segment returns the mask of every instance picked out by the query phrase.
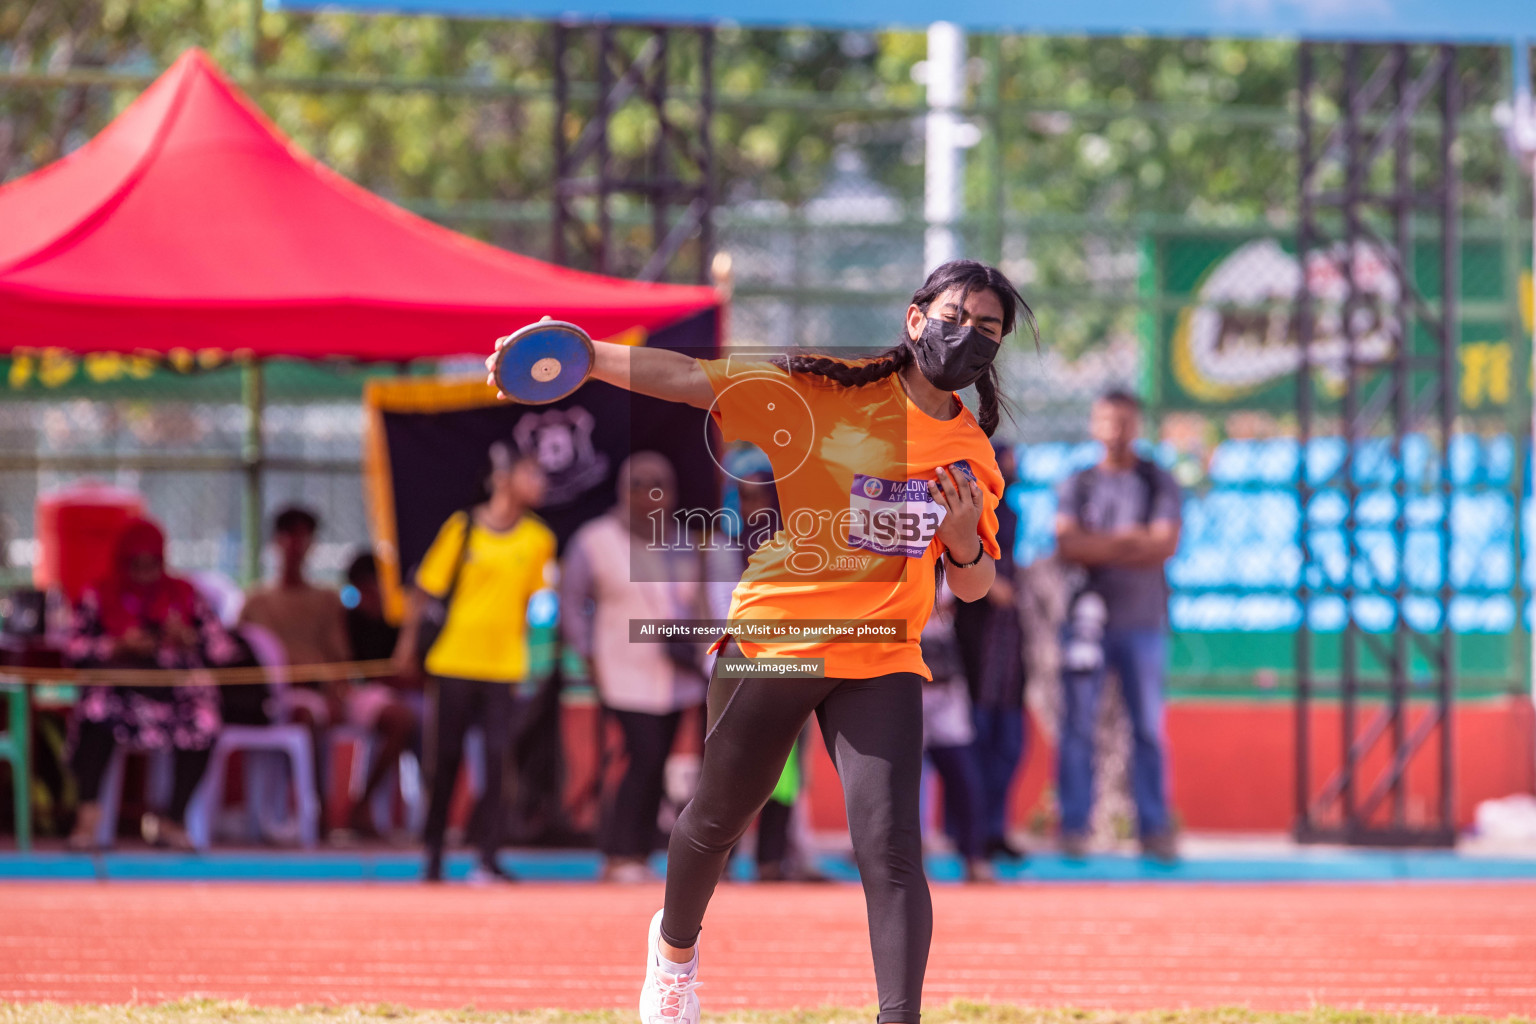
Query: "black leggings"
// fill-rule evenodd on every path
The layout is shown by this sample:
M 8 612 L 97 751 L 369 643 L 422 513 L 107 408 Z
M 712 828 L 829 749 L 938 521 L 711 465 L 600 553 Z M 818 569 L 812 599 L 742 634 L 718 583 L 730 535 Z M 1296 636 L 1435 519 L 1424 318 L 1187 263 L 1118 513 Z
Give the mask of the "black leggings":
M 77 783 L 79 799 L 86 804 L 98 802 L 101 784 L 116 747 L 114 727 L 111 723 L 82 720 L 78 724 L 77 742 L 71 765 Z M 173 790 L 167 817 L 176 824 L 183 824 L 187 806 L 201 779 L 210 759 L 210 750 L 186 750 L 177 748 L 173 752 Z
M 732 849 L 765 804 L 778 781 L 793 744 L 809 714 L 814 711 L 843 786 L 854 851 L 866 897 L 870 937 L 879 996 L 879 1024 L 917 1024 L 932 929 L 932 904 L 923 865 L 919 804 L 922 751 L 921 677 L 907 672 L 866 679 L 724 679 L 717 674 L 710 684 L 707 705 L 709 722 L 698 789 L 673 829 L 669 846 L 661 936 L 670 945 L 685 949 L 696 943 L 704 913 Z

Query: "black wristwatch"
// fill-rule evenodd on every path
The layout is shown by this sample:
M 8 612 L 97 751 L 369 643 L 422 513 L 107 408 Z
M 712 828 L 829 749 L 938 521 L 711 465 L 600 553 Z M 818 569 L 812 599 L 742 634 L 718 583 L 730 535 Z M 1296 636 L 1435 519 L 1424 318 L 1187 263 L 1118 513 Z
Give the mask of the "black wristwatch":
M 951 552 L 946 547 L 945 554 L 945 558 L 949 559 L 950 564 L 956 568 L 968 568 L 977 565 L 981 560 L 985 554 L 985 545 L 978 542 L 978 553 L 973 559 L 968 562 L 963 563 L 956 561 Z

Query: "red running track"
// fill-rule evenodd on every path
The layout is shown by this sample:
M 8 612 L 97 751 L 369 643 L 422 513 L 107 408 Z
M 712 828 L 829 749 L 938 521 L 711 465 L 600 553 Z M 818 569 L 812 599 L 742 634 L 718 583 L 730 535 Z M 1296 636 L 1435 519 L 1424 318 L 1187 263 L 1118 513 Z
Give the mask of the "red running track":
M 458 886 L 0 883 L 0 1001 L 157 1002 L 196 994 L 272 1005 L 387 1002 L 420 1008 L 475 1006 L 482 1009 L 631 1007 L 637 998 L 646 924 L 661 900 L 660 886 L 522 885 L 489 889 Z M 1120 1009 L 1235 1005 L 1280 1010 L 1325 1006 L 1496 1015 L 1531 1014 L 1536 1005 L 1536 882 L 1401 885 L 1217 886 L 1187 885 L 935 886 L 936 930 L 925 998 L 934 1006 L 956 999 Z M 860 890 L 852 886 L 726 886 L 717 893 L 702 940 L 705 1008 L 870 1007 L 875 999 Z

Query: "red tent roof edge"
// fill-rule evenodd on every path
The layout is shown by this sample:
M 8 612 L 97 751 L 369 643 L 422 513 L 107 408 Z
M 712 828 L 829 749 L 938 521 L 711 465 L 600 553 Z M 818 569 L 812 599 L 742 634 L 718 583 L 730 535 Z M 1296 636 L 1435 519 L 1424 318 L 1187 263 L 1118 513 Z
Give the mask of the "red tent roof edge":
M 69 338 L 97 315 L 131 320 L 140 310 L 148 314 L 144 330 L 179 332 L 176 321 L 194 318 L 209 326 L 209 318 L 226 309 L 287 313 L 286 326 L 302 321 L 306 308 L 323 309 L 333 326 L 336 312 L 416 313 L 415 329 L 423 328 L 422 314 L 443 316 L 445 333 L 453 320 L 524 316 L 536 309 L 582 322 L 583 309 L 546 308 L 539 304 L 551 288 L 562 294 L 590 294 L 597 335 L 635 327 L 654 328 L 723 304 L 720 296 L 708 287 L 644 283 L 584 273 L 515 254 L 433 223 L 359 186 L 300 149 L 201 49 L 191 48 L 98 135 L 59 161 L 0 188 L 0 215 L 24 209 L 38 188 L 48 190 L 50 212 L 65 211 L 54 223 L 22 223 L 10 249 L 0 240 L 0 351 L 26 346 L 33 340 L 22 335 L 47 334 L 52 319 L 63 347 L 96 352 L 115 348 L 109 335 L 97 332 L 85 343 L 69 344 Z M 450 295 L 427 299 L 377 295 L 231 296 L 214 294 L 168 299 L 162 295 L 89 290 L 90 280 L 73 292 L 74 279 L 61 275 L 39 285 L 38 275 L 23 273 L 66 257 L 110 224 L 113 215 L 161 158 L 193 87 L 200 79 L 209 82 L 258 126 L 265 142 L 283 147 L 284 155 L 344 203 L 419 240 L 423 256 L 464 262 L 466 275 L 507 275 L 508 296 L 523 293 L 517 302 L 465 301 Z M 412 347 L 399 339 L 377 348 L 341 343 L 334 354 L 358 358 L 398 359 L 447 354 L 460 349 L 418 343 L 415 354 L 401 351 Z M 257 353 L 319 355 L 315 350 Z M 633 311 L 621 326 L 625 306 Z

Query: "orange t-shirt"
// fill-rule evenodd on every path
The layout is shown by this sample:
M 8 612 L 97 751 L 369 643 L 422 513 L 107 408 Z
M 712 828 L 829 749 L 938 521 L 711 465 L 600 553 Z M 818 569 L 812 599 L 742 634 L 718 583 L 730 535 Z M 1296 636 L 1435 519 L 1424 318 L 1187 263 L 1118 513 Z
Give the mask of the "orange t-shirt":
M 827 677 L 863 678 L 908 671 L 931 679 L 917 643 L 935 601 L 935 565 L 942 552 L 935 534 L 946 512 L 928 496 L 926 483 L 935 479 L 936 467 L 963 462 L 982 488 L 984 509 L 977 529 L 986 553 L 998 558 L 996 509 L 1005 488 L 990 442 L 967 408 L 948 420 L 936 420 L 912 403 L 896 375 L 863 387 L 845 387 L 813 374 L 793 374 L 760 359 L 730 358 L 701 362 L 717 398 L 711 412 L 727 442 L 747 441 L 761 448 L 773 466 L 783 528 L 754 554 L 732 596 L 730 619 L 847 621 L 902 620 L 906 624 L 904 640 L 872 642 L 832 641 L 760 644 L 735 637 L 747 656 L 824 657 Z

